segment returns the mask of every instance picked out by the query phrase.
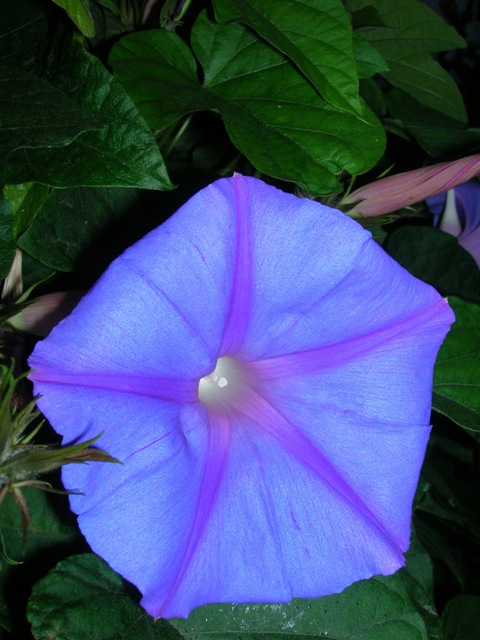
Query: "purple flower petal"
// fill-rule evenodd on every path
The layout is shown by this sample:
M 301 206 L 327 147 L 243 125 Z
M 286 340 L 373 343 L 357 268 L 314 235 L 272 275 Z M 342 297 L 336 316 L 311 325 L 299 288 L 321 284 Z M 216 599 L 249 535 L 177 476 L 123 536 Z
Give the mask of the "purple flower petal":
M 296 597 L 316 597 L 340 591 L 354 581 L 399 569 L 408 546 L 411 504 L 428 437 L 433 365 L 438 348 L 453 319 L 452 311 L 433 289 L 412 277 L 382 251 L 359 225 L 337 211 L 274 189 L 257 180 L 240 176 L 218 181 L 195 196 L 168 221 L 118 258 L 74 312 L 37 346 L 29 361 L 40 407 L 67 442 L 103 433 L 98 443 L 124 465 L 88 464 L 64 469 L 65 487 L 83 493 L 70 499 L 90 546 L 143 592 L 142 604 L 154 616 L 187 616 L 194 607 L 211 602 L 284 602 Z
M 445 192 L 427 199 L 426 202 L 436 221 L 441 229 L 456 236 L 459 242 L 474 258 L 480 268 L 480 182 L 475 179 L 458 186 L 449 193 L 450 202 Z M 456 225 L 448 218 L 456 215 Z M 448 212 L 446 206 L 447 200 L 449 204 Z
M 480 226 L 468 234 L 463 235 L 459 239 L 460 244 L 474 257 L 479 268 L 480 268 Z
M 480 182 L 477 180 L 472 180 L 454 189 L 455 194 L 455 198 L 461 217 L 464 221 L 464 226 L 462 234 L 464 237 L 470 234 L 480 226 Z

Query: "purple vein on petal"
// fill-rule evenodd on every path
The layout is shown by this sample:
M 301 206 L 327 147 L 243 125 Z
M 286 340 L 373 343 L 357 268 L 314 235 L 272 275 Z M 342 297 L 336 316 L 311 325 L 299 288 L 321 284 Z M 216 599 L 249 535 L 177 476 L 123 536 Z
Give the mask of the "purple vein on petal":
M 161 294 L 164 298 L 171 306 L 175 311 L 185 327 L 200 341 L 205 350 L 207 354 L 210 352 L 210 349 L 201 336 L 197 326 L 193 324 L 189 320 L 186 315 L 170 296 L 168 296 L 165 291 L 161 291 Z
M 309 350 L 289 354 L 282 356 L 249 362 L 250 366 L 259 380 L 267 380 L 298 375 L 330 368 L 350 362 L 402 335 L 412 332 L 417 325 L 434 324 L 437 318 L 439 322 L 444 323 L 443 311 L 448 308 L 446 300 L 442 299 L 432 306 L 403 321 L 391 325 L 387 327 L 346 341 Z
M 174 310 L 177 315 L 178 320 L 189 333 L 197 338 L 208 354 L 210 350 L 208 346 L 203 339 L 198 330 L 198 326 L 190 321 L 185 313 L 170 295 L 169 296 L 165 290 L 149 277 L 149 274 L 139 268 L 129 257 L 124 255 L 122 258 L 124 263 L 128 266 L 131 271 L 136 273 L 140 279 L 148 283 L 148 286 Z M 205 263 L 205 261 L 201 255 L 203 263 Z M 196 247 L 195 246 L 196 251 L 200 253 Z
M 239 175 L 234 175 L 234 182 L 236 193 L 236 250 L 231 297 L 221 350 L 222 354 L 234 354 L 240 347 L 247 330 L 248 314 L 252 292 L 252 280 L 251 237 L 250 205 L 248 201 L 248 190 L 243 184 L 243 177 Z
M 161 616 L 166 611 L 172 599 L 176 594 L 187 571 L 194 557 L 207 525 L 222 481 L 230 447 L 231 428 L 229 418 L 224 414 L 218 414 L 214 412 L 209 412 L 209 437 L 207 453 L 204 462 L 203 475 L 199 490 L 198 499 L 192 525 L 188 535 L 184 553 L 177 572 L 169 588 L 169 594 L 154 617 Z
M 375 527 L 403 563 L 403 554 L 398 544 L 392 536 L 379 521 L 375 515 L 356 493 L 322 452 L 292 423 L 285 417 L 254 389 L 250 387 L 243 397 L 241 411 L 268 433 L 300 462 L 316 474 L 332 490 L 342 497 L 346 504 L 353 508 L 368 522 Z
M 198 382 L 194 380 L 183 380 L 173 379 L 151 375 L 139 375 L 108 373 L 67 373 L 51 370 L 36 369 L 29 377 L 35 382 L 48 383 L 86 387 L 95 389 L 134 394 L 142 396 L 146 396 L 179 403 L 196 401 L 198 397 Z
M 133 451 L 127 456 L 124 458 L 123 462 L 125 463 L 131 458 L 138 454 L 143 452 L 158 443 L 164 440 L 169 437 L 174 433 L 174 428 L 158 438 L 139 448 Z

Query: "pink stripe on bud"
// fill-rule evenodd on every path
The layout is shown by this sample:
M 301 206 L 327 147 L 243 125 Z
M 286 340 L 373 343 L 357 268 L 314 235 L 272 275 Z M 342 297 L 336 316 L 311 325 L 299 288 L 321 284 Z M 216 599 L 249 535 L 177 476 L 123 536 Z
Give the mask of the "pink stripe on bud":
M 464 183 L 480 173 L 480 155 L 472 155 L 456 161 L 440 163 L 427 167 L 402 173 L 384 178 L 360 188 L 342 199 L 338 208 L 343 208 L 347 205 L 355 205 L 348 210 L 348 214 L 352 216 L 374 216 L 392 212 L 407 207 Z

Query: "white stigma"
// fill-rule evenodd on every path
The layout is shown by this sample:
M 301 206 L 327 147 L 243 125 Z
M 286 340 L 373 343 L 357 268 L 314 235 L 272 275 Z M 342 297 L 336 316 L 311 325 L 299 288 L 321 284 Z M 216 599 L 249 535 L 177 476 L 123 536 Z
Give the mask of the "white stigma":
M 204 379 L 210 380 L 218 385 L 218 387 L 222 388 L 227 386 L 228 384 L 228 380 L 224 376 L 220 376 L 216 373 L 214 372 L 204 377 L 206 378 Z
M 232 400 L 233 396 L 238 390 L 238 384 L 239 370 L 232 358 L 228 357 L 220 357 L 217 362 L 214 371 L 202 377 L 199 382 L 199 400 L 205 404 L 211 406 L 228 403 Z

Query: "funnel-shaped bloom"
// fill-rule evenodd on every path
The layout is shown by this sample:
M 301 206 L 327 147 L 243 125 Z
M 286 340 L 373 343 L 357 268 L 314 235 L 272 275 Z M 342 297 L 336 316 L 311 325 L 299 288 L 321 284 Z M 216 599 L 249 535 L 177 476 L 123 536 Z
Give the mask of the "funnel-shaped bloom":
M 459 242 L 474 258 L 480 268 L 480 183 L 476 180 L 472 180 L 464 184 L 431 198 L 427 199 L 427 205 L 437 219 L 440 229 L 457 237 Z
M 118 258 L 76 309 L 36 348 L 30 360 L 41 409 L 68 442 L 103 433 L 98 444 L 124 465 L 92 464 L 64 470 L 65 487 L 83 493 L 70 499 L 90 546 L 143 592 L 142 605 L 154 616 L 186 616 L 195 606 L 216 602 L 283 602 L 295 597 L 315 597 L 338 592 L 356 580 L 399 569 L 408 546 L 411 504 L 428 437 L 433 362 L 454 315 L 434 289 L 412 277 L 381 250 L 362 227 L 338 211 L 282 192 L 255 179 L 238 176 L 220 180 L 196 195 L 163 225 L 149 234 Z
M 341 206 L 355 205 L 347 212 L 353 216 L 374 216 L 392 212 L 407 207 L 452 188 L 465 182 L 480 173 L 480 155 L 473 155 L 455 161 L 436 164 L 431 166 L 394 175 L 381 179 L 360 188 L 342 199 Z

